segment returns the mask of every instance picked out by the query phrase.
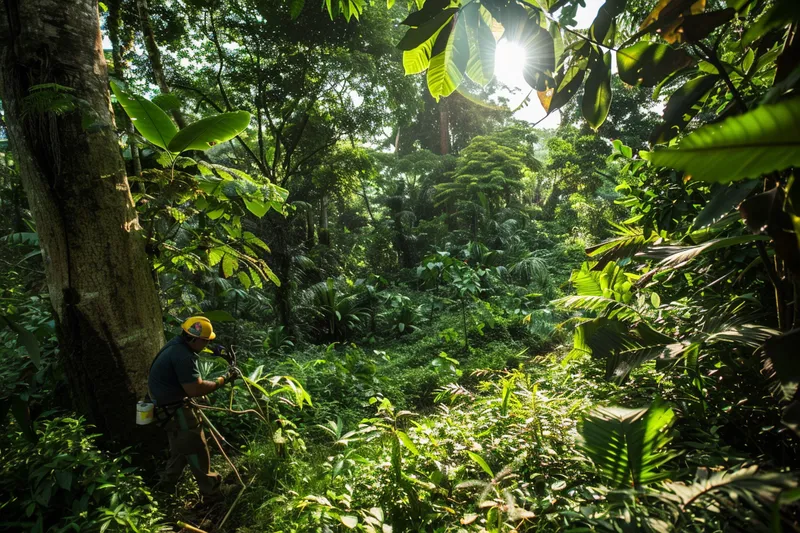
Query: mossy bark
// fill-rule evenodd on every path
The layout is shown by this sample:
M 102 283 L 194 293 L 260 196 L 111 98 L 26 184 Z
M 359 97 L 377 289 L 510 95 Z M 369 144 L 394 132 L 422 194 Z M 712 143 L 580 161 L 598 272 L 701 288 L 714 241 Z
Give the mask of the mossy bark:
M 160 307 L 115 132 L 96 0 L 77 0 L 66 3 L 53 0 L 6 0 L 0 7 L 0 43 L 1 49 L 0 88 L 11 145 L 37 228 L 59 340 L 59 353 L 75 408 L 82 413 L 106 435 L 128 443 L 134 439 L 135 402 L 145 394 L 149 362 L 164 342 Z M 62 114 L 25 105 L 31 86 L 54 83 L 67 88 L 76 108 Z

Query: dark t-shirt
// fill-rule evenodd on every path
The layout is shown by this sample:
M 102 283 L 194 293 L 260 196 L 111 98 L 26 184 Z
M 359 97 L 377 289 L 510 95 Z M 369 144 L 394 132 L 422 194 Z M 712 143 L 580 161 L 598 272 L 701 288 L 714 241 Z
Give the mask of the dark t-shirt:
M 157 405 L 164 405 L 179 402 L 187 396 L 181 384 L 196 382 L 200 374 L 198 366 L 198 357 L 179 336 L 173 339 L 165 345 L 156 357 L 149 372 L 148 386 L 152 400 Z

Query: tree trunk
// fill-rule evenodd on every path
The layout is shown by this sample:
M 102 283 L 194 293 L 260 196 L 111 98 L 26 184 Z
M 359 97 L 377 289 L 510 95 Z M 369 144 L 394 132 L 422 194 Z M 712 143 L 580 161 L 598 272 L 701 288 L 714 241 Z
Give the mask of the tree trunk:
M 310 207 L 305 210 L 306 218 L 306 246 L 309 250 L 315 246 L 315 228 L 313 212 Z
M 76 0 L 66 3 L 55 0 L 5 0 L 0 9 L 0 36 L 2 43 L 0 86 L 11 145 L 39 235 L 45 271 L 59 339 L 59 354 L 75 408 L 107 435 L 128 442 L 134 439 L 135 402 L 145 394 L 149 363 L 163 343 L 161 311 L 116 138 L 96 0 Z M 54 83 L 71 88 L 80 108 L 64 114 L 25 112 L 25 99 L 32 85 Z M 90 114 L 92 126 L 84 130 L 81 117 Z
M 562 191 L 557 178 L 543 208 L 544 212 L 552 216 L 553 212 L 554 213 L 560 199 Z
M 327 207 L 328 198 L 326 194 L 321 200 L 320 217 L 320 227 L 318 231 L 319 243 L 330 247 L 330 237 L 328 227 L 328 205 Z
M 109 37 L 112 47 L 112 56 L 114 71 L 114 75 L 121 81 L 125 81 L 125 64 L 122 56 L 120 31 L 121 29 L 121 19 L 120 14 L 121 4 L 121 0 L 113 0 L 109 3 L 108 10 L 108 14 L 107 25 Z M 129 145 L 133 169 L 133 173 L 136 177 L 141 175 L 141 161 L 138 146 L 133 138 L 134 132 L 134 127 L 130 120 L 125 119 L 124 128 L 129 140 Z
M 450 145 L 449 138 L 449 121 L 447 101 L 444 97 L 439 105 L 440 117 L 440 155 L 447 155 L 449 152 Z
M 146 0 L 136 0 L 144 41 L 154 78 L 161 91 L 162 94 L 170 94 L 170 89 L 164 74 L 160 51 L 156 42 L 154 32 L 150 21 L 149 8 Z M 182 129 L 186 126 L 186 122 L 182 112 L 178 109 L 173 109 L 171 112 L 179 128 Z

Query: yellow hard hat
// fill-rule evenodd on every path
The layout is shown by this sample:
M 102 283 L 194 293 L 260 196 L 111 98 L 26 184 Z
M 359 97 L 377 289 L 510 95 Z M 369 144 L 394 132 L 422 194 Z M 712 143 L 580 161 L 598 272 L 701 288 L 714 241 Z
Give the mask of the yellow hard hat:
M 193 316 L 184 321 L 181 327 L 184 332 L 191 336 L 207 340 L 213 340 L 216 336 L 213 330 L 212 324 L 208 318 L 200 316 Z

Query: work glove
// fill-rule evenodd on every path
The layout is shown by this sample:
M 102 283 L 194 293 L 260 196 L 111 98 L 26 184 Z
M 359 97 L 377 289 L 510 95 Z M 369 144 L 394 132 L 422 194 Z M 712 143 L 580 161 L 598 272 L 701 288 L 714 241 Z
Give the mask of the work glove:
M 241 371 L 236 367 L 230 367 L 227 373 L 223 376 L 226 384 L 231 383 L 237 379 L 242 377 Z

